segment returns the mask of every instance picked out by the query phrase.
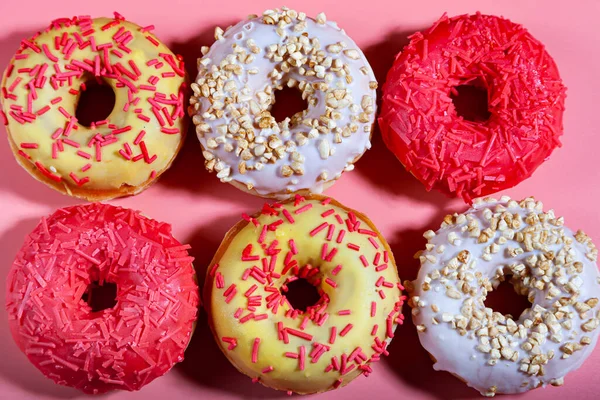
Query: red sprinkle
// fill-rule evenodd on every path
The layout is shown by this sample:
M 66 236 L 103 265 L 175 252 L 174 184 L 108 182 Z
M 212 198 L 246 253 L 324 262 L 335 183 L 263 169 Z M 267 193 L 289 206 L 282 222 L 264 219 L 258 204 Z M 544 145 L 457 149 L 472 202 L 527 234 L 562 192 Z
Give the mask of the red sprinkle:
M 260 342 L 261 341 L 260 338 L 256 337 L 254 341 L 252 351 L 252 363 L 257 363 L 258 361 L 258 354 Z
M 340 331 L 340 336 L 343 337 L 353 328 L 353 324 L 349 323 L 342 329 L 341 333 Z

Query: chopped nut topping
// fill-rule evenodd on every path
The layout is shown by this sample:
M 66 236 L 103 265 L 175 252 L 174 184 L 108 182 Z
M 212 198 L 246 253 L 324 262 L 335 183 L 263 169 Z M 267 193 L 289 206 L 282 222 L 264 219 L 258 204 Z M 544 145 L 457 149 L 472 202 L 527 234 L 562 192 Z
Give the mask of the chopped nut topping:
M 370 134 L 376 106 L 373 96 L 352 92 L 347 85 L 355 80 L 354 74 L 372 75 L 372 71 L 364 66 L 357 69 L 349 64 L 364 58 L 359 49 L 353 48 L 343 41 L 322 44 L 320 39 L 311 35 L 306 15 L 284 7 L 280 9 L 267 10 L 257 19 L 245 23 L 243 31 L 235 33 L 235 41 L 228 52 L 218 63 L 210 57 L 212 49 L 202 48 L 203 58 L 198 61 L 199 75 L 191 85 L 193 94 L 190 100 L 190 110 L 198 137 L 205 138 L 204 151 L 206 169 L 217 171 L 222 180 L 236 179 L 230 174 L 246 174 L 250 171 L 260 171 L 265 165 L 276 164 L 282 178 L 304 175 L 306 160 L 290 157 L 296 150 L 314 140 L 317 145 L 320 158 L 324 160 L 334 155 L 337 147 L 345 144 L 344 139 L 356 134 Z M 271 114 L 276 92 L 287 86 L 300 91 L 309 108 L 321 106 L 325 109 L 319 118 L 311 118 L 306 110 L 282 121 L 276 121 Z M 282 39 L 265 46 L 259 39 L 246 36 L 254 23 L 271 25 Z M 265 88 L 255 91 L 247 83 L 247 75 L 267 76 Z M 233 32 L 216 27 L 214 35 L 220 46 Z M 259 68 L 262 64 L 255 61 L 267 59 L 275 67 L 266 73 Z M 315 20 L 317 24 L 327 24 L 325 13 L 319 13 Z M 231 156 L 223 156 L 222 150 L 239 158 L 235 164 L 229 165 Z M 333 177 L 321 174 L 315 180 L 325 180 Z M 372 80 L 368 86 L 374 90 L 378 84 Z M 349 162 L 344 170 L 351 170 L 354 166 Z
M 543 212 L 542 204 L 530 198 L 518 203 L 505 198 L 501 204 L 490 198 L 480 201 L 474 211 L 459 215 L 446 215 L 439 232 L 427 231 L 423 234 L 428 241 L 424 251 L 417 254 L 426 275 L 420 277 L 419 284 L 412 284 L 410 292 L 420 301 L 408 303 L 417 311 L 427 304 L 429 293 L 445 294 L 447 301 L 460 306 L 460 313 L 447 311 L 440 303 L 427 314 L 441 326 L 449 327 L 461 335 L 475 341 L 474 348 L 485 357 L 487 364 L 495 365 L 501 360 L 515 362 L 525 375 L 543 377 L 548 364 L 555 356 L 554 351 L 549 349 L 547 343 L 558 343 L 560 351 L 555 357 L 567 358 L 591 344 L 593 340 L 589 333 L 596 331 L 600 325 L 599 299 L 585 292 L 584 268 L 588 268 L 590 260 L 597 259 L 597 249 L 586 234 L 580 231 L 573 234 L 563 226 L 564 221 L 552 212 Z M 523 312 L 518 320 L 485 306 L 486 296 L 504 280 L 509 280 L 516 292 L 528 298 L 534 305 Z M 487 269 L 490 262 L 499 264 L 491 277 L 477 267 L 483 262 Z M 553 379 L 551 384 L 562 385 L 562 379 Z M 459 248 L 463 243 L 469 243 L 469 250 Z M 583 253 L 574 243 L 584 244 Z M 541 292 L 545 302 L 536 302 Z M 422 329 L 427 329 L 429 320 L 425 320 Z M 414 318 L 419 318 L 419 312 L 413 312 Z M 492 395 L 496 391 L 489 389 L 488 394 Z

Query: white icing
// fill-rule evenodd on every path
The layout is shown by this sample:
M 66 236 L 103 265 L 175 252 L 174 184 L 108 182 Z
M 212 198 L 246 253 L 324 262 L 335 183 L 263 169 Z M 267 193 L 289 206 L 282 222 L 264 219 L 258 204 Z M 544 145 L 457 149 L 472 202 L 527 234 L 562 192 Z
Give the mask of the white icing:
M 192 102 L 192 111 L 195 115 L 194 122 L 198 125 L 202 125 L 205 132 L 199 132 L 198 136 L 207 159 L 215 157 L 213 164 L 219 178 L 226 182 L 235 181 L 254 189 L 259 195 L 273 195 L 284 197 L 299 190 L 307 189 L 315 193 L 322 192 L 326 184 L 338 178 L 344 170 L 351 170 L 352 163 L 370 147 L 370 132 L 375 116 L 375 76 L 364 55 L 355 43 L 333 22 L 320 23 L 310 18 L 302 19 L 306 29 L 298 30 L 298 19 L 284 26 L 265 24 L 264 16 L 243 21 L 230 28 L 221 35 L 217 32 L 218 39 L 199 63 L 199 73 Z M 258 156 L 245 162 L 251 169 L 241 173 L 237 167 L 242 159 L 234 149 L 238 143 L 230 133 L 224 134 L 220 126 L 234 122 L 235 118 L 227 111 L 219 118 L 208 112 L 215 103 L 199 90 L 208 73 L 213 72 L 225 61 L 232 63 L 233 46 L 239 46 L 255 58 L 246 65 L 234 59 L 233 64 L 241 65 L 243 71 L 226 82 L 234 82 L 233 87 L 222 89 L 222 99 L 229 97 L 232 91 L 242 91 L 247 95 L 233 106 L 238 110 L 249 109 L 252 99 L 260 104 L 260 98 L 268 84 L 274 88 L 285 85 L 291 79 L 312 84 L 326 82 L 323 77 L 301 75 L 299 67 L 294 67 L 275 79 L 269 76 L 274 70 L 281 71 L 281 62 L 267 57 L 269 45 L 287 45 L 292 37 L 299 38 L 306 34 L 309 39 L 317 38 L 324 56 L 340 60 L 348 66 L 347 74 L 337 75 L 327 69 L 323 72 L 332 78 L 329 87 L 346 88 L 354 106 L 353 111 L 348 107 L 340 109 L 341 118 L 336 121 L 332 132 L 322 133 L 314 132 L 302 146 L 295 139 L 298 133 L 309 135 L 310 129 L 302 123 L 291 124 L 287 133 L 283 121 L 272 127 L 260 128 L 257 119 L 251 122 L 255 137 L 253 147 L 269 142 L 269 136 L 275 134 L 288 146 L 285 154 L 274 162 L 261 163 Z M 314 94 L 317 104 L 309 105 L 303 118 L 317 119 L 326 113 L 326 92 L 317 90 Z M 282 174 L 282 167 L 293 163 L 292 154 L 295 149 L 304 157 L 303 174 L 295 173 L 287 177 Z M 363 111 L 362 100 L 365 95 L 372 99 L 370 113 L 363 123 L 357 119 Z M 340 132 L 352 123 L 357 124 L 357 130 L 343 138 Z M 332 53 L 329 46 L 344 43 L 346 52 Z M 249 39 L 253 40 L 260 52 L 250 53 Z M 335 131 L 339 132 L 338 143 L 334 143 Z M 352 82 L 348 84 L 344 75 L 352 76 Z M 219 146 L 215 148 L 214 142 L 208 143 L 214 138 Z M 261 110 L 270 110 L 270 105 Z M 200 105 L 193 108 L 195 101 Z
M 581 327 L 583 323 L 598 317 L 598 304 L 587 312 L 583 320 L 572 305 L 563 308 L 571 314 L 572 330 L 560 325 L 556 333 L 563 336 L 559 344 L 551 340 L 552 332 L 542 333 L 543 343 L 539 346 L 542 354 L 554 351 L 554 357 L 544 365 L 544 376 L 534 375 L 519 371 L 523 359 L 531 355 L 520 347 L 527 340 L 511 335 L 510 349 L 519 350 L 518 361 L 511 361 L 501 358 L 496 365 L 488 365 L 490 354 L 476 349 L 480 339 L 470 329 L 465 336 L 461 336 L 448 320 L 450 316 L 460 315 L 464 302 L 469 296 L 463 295 L 457 300 L 446 295 L 448 286 L 455 288 L 456 280 L 432 278 L 464 249 L 470 252 L 470 260 L 476 260 L 475 270 L 492 281 L 498 269 L 517 263 L 526 264 L 526 259 L 533 255 L 539 256 L 543 252 L 537 249 L 529 251 L 521 244 L 514 240 L 509 240 L 494 254 L 487 261 L 481 258 L 485 248 L 502 236 L 500 230 L 486 243 L 478 243 L 478 237 L 471 237 L 465 229 L 471 216 L 478 221 L 482 231 L 490 225 L 489 210 L 495 211 L 498 206 L 508 207 L 509 212 L 520 215 L 523 219 L 533 211 L 537 214 L 541 213 L 541 203 L 529 202 L 529 211 L 504 197 L 500 202 L 491 201 L 478 204 L 464 215 L 468 217 L 464 222 L 442 227 L 433 237 L 433 232 L 427 232 L 425 236 L 429 238 L 428 250 L 421 255 L 421 268 L 412 293 L 413 319 L 416 325 L 420 327 L 419 337 L 423 346 L 437 361 L 433 367 L 437 370 L 447 371 L 464 379 L 468 385 L 486 395 L 492 395 L 489 388 L 496 387 L 496 393 L 518 393 L 551 383 L 561 384 L 565 375 L 581 366 L 594 349 L 600 329 L 595 329 L 591 332 L 583 332 Z M 544 229 L 562 230 L 564 236 L 572 240 L 572 249 L 566 256 L 583 264 L 583 272 L 571 273 L 563 267 L 564 277 L 551 276 L 546 280 L 556 285 L 570 281 L 580 286 L 578 300 L 583 302 L 591 298 L 600 298 L 599 272 L 595 262 L 597 250 L 590 244 L 577 241 L 573 232 L 564 226 L 557 227 L 545 224 Z M 534 304 L 550 310 L 557 298 L 571 296 L 562 289 L 559 295 L 546 300 L 547 287 L 543 290 L 534 289 L 535 297 Z M 589 337 L 590 343 L 563 360 L 561 347 L 567 342 L 579 343 L 583 336 Z M 522 324 L 534 314 L 531 307 L 515 321 L 517 325 Z M 525 249 L 524 253 L 513 257 L 508 254 L 508 247 Z M 550 244 L 547 249 L 559 254 L 565 244 Z M 481 295 L 482 289 L 474 277 L 469 282 L 476 290 L 476 297 Z M 515 232 L 525 229 L 529 226 L 524 222 Z M 429 290 L 422 290 L 426 281 L 432 286 Z M 438 312 L 433 312 L 432 305 L 437 306 Z M 449 243 L 449 239 L 455 240 L 454 245 Z M 555 218 L 550 210 L 549 218 Z M 439 323 L 435 324 L 432 318 L 436 318 Z

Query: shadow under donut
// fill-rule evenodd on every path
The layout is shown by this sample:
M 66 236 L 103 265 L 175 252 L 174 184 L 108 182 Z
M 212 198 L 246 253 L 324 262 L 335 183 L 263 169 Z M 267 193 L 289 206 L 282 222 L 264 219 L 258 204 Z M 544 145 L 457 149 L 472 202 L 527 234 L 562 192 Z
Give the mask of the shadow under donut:
M 3 344 L 2 351 L 2 362 L 0 362 L 0 374 L 5 381 L 39 397 L 44 397 L 60 399 L 73 399 L 84 394 L 74 389 L 58 385 L 51 380 L 45 377 L 28 361 L 26 356 L 21 352 L 12 337 L 9 326 L 8 317 L 4 301 L 6 297 L 6 278 L 14 260 L 16 254 L 23 244 L 25 238 L 38 223 L 38 219 L 24 219 L 5 231 L 0 238 L 0 275 L 3 276 L 0 294 L 2 301 L 2 307 L 0 307 L 0 340 Z
M 434 371 L 433 362 L 426 350 L 421 346 L 416 328 L 412 320 L 411 309 L 406 303 L 403 309 L 405 324 L 396 330 L 396 335 L 388 348 L 390 355 L 381 359 L 386 363 L 390 370 L 397 374 L 404 383 L 416 389 L 427 393 L 437 399 L 455 399 L 480 398 L 479 393 L 445 371 Z M 420 250 L 424 250 L 427 240 L 422 236 L 427 229 L 438 230 L 445 215 L 464 211 L 464 207 L 460 209 L 442 209 L 425 224 L 417 228 L 410 228 L 396 232 L 390 239 L 390 245 L 397 263 L 400 277 L 403 282 L 407 280 L 413 281 L 417 278 L 420 267 L 420 261 L 413 256 Z M 404 294 L 409 295 L 405 290 Z
M 254 399 L 274 398 L 287 396 L 283 393 L 265 387 L 260 384 L 253 384 L 250 378 L 237 371 L 221 351 L 216 343 L 210 328 L 206 313 L 201 308 L 195 331 L 189 346 L 186 352 L 184 361 L 176 365 L 174 369 L 187 379 L 201 386 L 233 393 L 241 398 Z M 205 225 L 198 228 L 186 241 L 192 246 L 190 253 L 195 258 L 194 263 L 201 295 L 207 269 L 225 234 L 241 217 L 233 215 L 213 220 Z
M 392 194 L 410 197 L 416 200 L 440 206 L 447 204 L 451 200 L 442 194 L 435 191 L 427 192 L 422 184 L 407 171 L 386 146 L 381 137 L 377 121 L 374 127 L 371 149 L 365 153 L 361 160 L 356 165 L 356 170 L 377 187 Z M 364 52 L 372 67 L 379 84 L 377 102 L 380 108 L 382 91 L 387 74 L 393 63 L 397 54 L 409 43 L 408 37 L 417 30 L 399 31 L 392 32 L 383 40 L 365 48 Z
M 231 185 L 220 182 L 213 173 L 206 171 L 200 145 L 195 132 L 195 127 L 190 117 L 186 140 L 179 154 L 169 170 L 164 173 L 159 181 L 159 184 L 175 189 L 188 191 L 197 194 L 206 194 L 246 204 L 252 197 L 235 188 Z M 201 46 L 210 46 L 214 41 L 214 30 L 216 26 L 226 27 L 232 23 L 216 24 L 188 40 L 169 43 L 169 47 L 174 53 L 183 56 L 187 73 L 192 83 L 197 74 L 196 60 L 202 57 Z M 186 98 L 186 108 L 188 101 Z

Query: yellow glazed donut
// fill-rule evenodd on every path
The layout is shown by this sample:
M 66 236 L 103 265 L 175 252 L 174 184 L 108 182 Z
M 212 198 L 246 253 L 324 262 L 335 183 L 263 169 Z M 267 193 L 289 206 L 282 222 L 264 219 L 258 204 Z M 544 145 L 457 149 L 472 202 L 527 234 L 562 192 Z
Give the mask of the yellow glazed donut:
M 387 243 L 367 217 L 327 197 L 313 195 L 305 199 L 299 196 L 283 203 L 265 204 L 261 213 L 252 217 L 246 216 L 227 233 L 208 270 L 204 293 L 210 324 L 217 343 L 236 368 L 256 381 L 275 389 L 304 394 L 322 392 L 345 385 L 361 374 L 371 373 L 371 363 L 378 360 L 393 337 L 397 324 L 402 322 L 401 307 L 404 299 L 394 259 Z M 292 281 L 304 280 L 318 289 L 318 301 L 304 309 L 294 307 L 290 299 Z
M 142 28 L 126 20 L 116 12 L 114 19 L 82 17 L 55 19 L 48 28 L 28 40 L 24 40 L 5 72 L 2 81 L 2 118 L 7 129 L 9 142 L 17 161 L 37 179 L 63 193 L 91 200 L 100 200 L 138 193 L 146 188 L 169 167 L 182 144 L 186 128 L 186 120 L 183 106 L 186 84 L 183 62 L 151 33 L 152 26 Z M 76 118 L 77 105 L 90 80 L 109 85 L 115 96 L 115 107 L 106 119 L 84 127 Z

